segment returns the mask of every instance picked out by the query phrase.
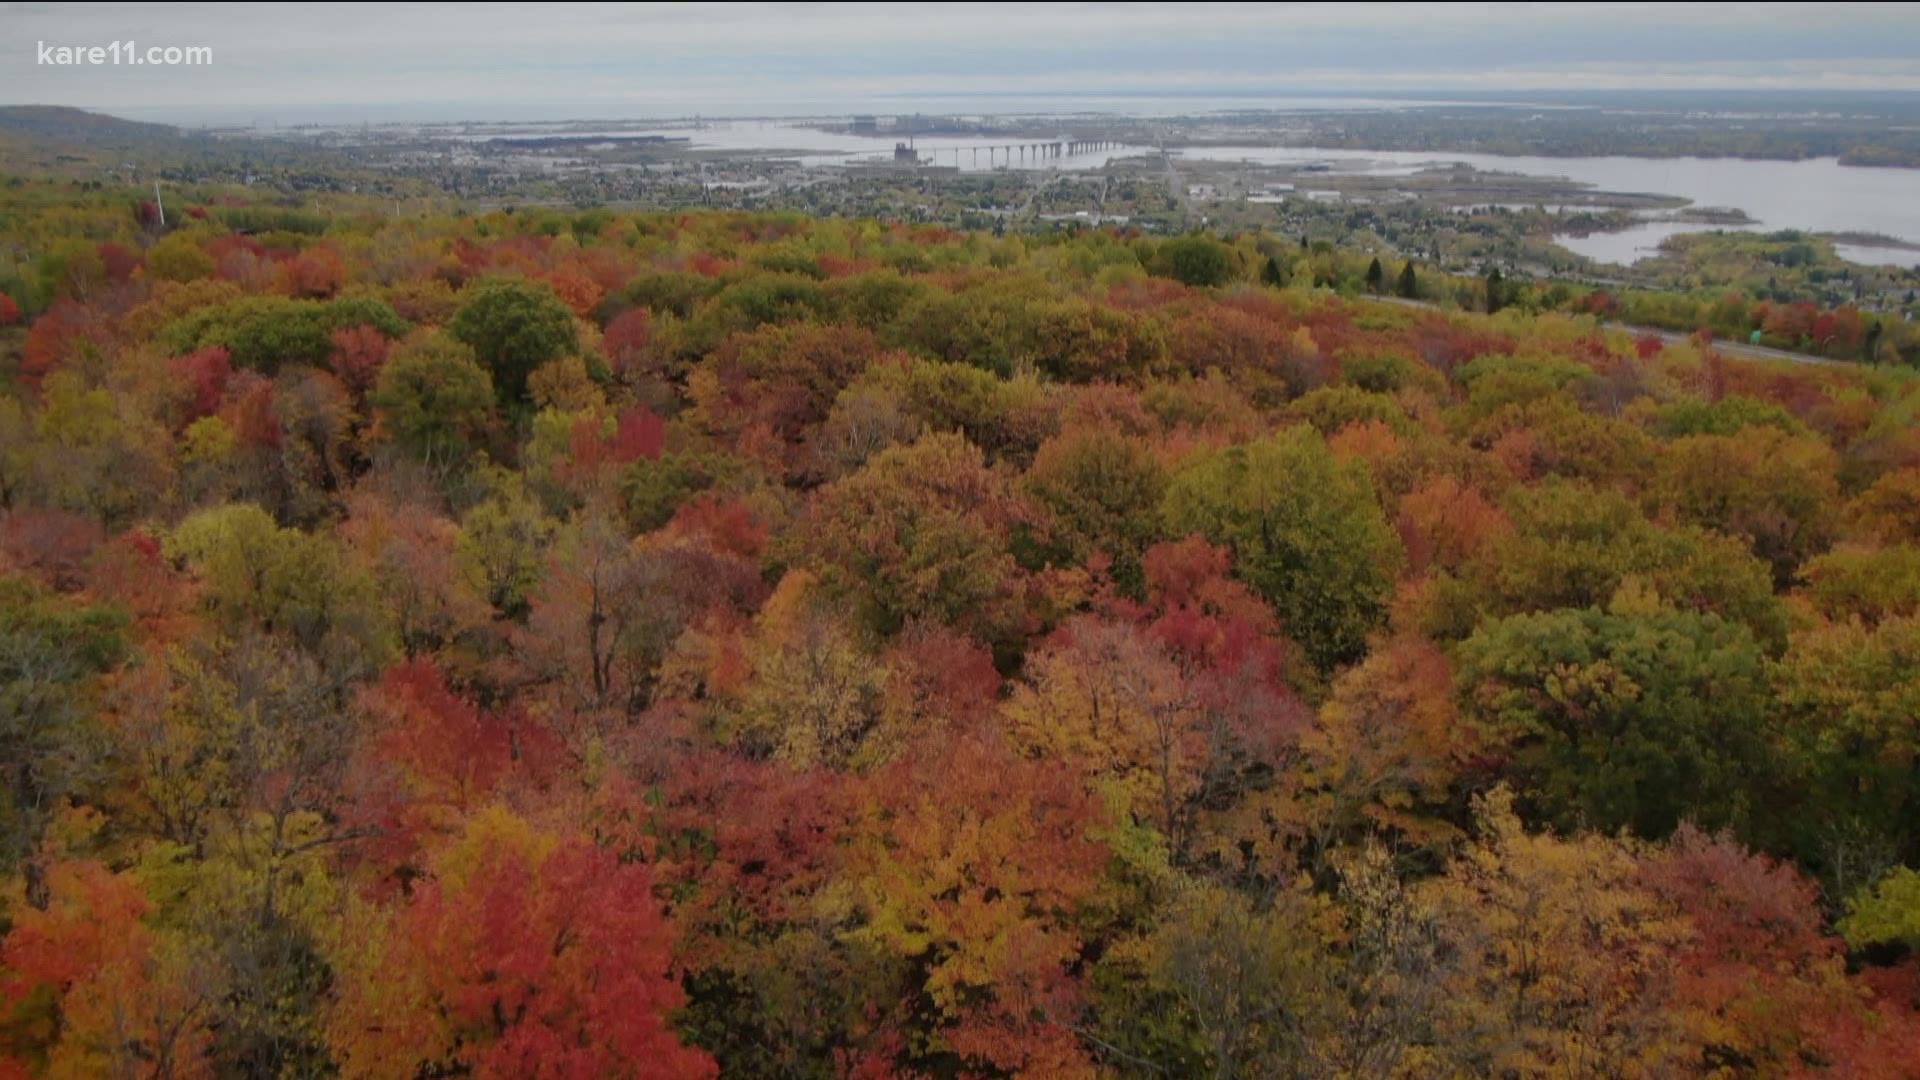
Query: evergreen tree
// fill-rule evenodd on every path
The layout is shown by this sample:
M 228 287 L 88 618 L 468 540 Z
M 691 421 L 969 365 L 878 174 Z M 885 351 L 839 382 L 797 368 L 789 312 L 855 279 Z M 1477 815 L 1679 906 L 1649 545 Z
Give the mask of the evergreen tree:
M 1261 276 L 1262 283 L 1270 287 L 1279 288 L 1284 287 L 1287 283 L 1287 274 L 1275 256 L 1269 256 L 1266 260 L 1262 269 Z
M 1418 299 L 1418 287 L 1416 274 L 1413 261 L 1409 258 L 1404 264 L 1398 280 L 1398 295 L 1403 298 L 1410 299 Z
M 1369 292 L 1375 295 L 1383 294 L 1385 286 L 1385 276 L 1384 269 L 1377 255 L 1371 261 L 1367 269 L 1365 279 Z

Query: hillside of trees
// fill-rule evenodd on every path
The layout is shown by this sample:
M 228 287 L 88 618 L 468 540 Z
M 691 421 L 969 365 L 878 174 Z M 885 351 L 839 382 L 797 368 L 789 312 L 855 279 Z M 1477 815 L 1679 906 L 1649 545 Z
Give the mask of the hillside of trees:
M 401 213 L 350 199 L 293 208 L 228 194 L 160 208 L 89 188 L 13 183 L 0 232 L 0 1077 L 1836 1077 L 1920 1077 L 1920 380 L 1900 365 L 1765 364 L 1604 329 L 1594 314 L 1542 311 L 1516 285 L 1491 316 L 1340 295 L 1328 284 L 1439 297 L 1485 285 L 1259 237 L 995 236 L 867 221 L 726 213 Z
M 173 126 L 130 121 L 100 113 L 70 107 L 31 105 L 0 106 L 0 131 L 18 133 L 71 142 L 101 143 L 124 147 L 136 147 L 148 141 L 180 139 L 181 132 Z

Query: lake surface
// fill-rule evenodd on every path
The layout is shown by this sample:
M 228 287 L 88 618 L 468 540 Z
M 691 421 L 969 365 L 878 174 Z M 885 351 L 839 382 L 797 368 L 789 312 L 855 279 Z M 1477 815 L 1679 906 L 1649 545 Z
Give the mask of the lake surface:
M 463 125 L 445 136 L 458 141 L 480 142 L 498 138 L 564 137 L 571 138 L 629 138 L 653 136 L 687 140 L 692 149 L 763 154 L 786 153 L 806 166 L 891 163 L 896 144 L 910 139 L 906 134 L 884 131 L 872 136 L 810 127 L 786 120 L 717 120 L 694 123 L 628 127 L 554 124 Z M 1098 168 L 1119 157 L 1159 151 L 1149 146 L 1114 146 L 1105 150 L 1055 156 L 1030 150 L 1035 143 L 1072 142 L 1065 133 L 1045 136 L 981 136 L 925 134 L 912 135 L 912 145 L 925 163 L 975 172 L 1001 168 L 1079 170 Z
M 739 151 L 792 150 L 805 165 L 883 163 L 892 162 L 896 143 L 908 141 L 908 136 L 887 131 L 871 136 L 799 126 L 777 121 L 725 121 L 706 124 L 697 129 L 659 132 L 687 137 L 694 148 Z M 969 172 L 1000 168 L 1082 170 L 1102 167 L 1115 158 L 1153 151 L 1150 147 L 1115 147 L 1101 151 L 1053 156 L 1020 149 L 1037 143 L 1072 141 L 1065 133 L 1046 137 L 976 136 L 929 134 L 911 136 L 912 148 L 929 164 L 952 167 Z
M 1837 243 L 1834 248 L 1841 258 L 1860 264 L 1891 266 L 1906 268 L 1920 268 L 1920 250 L 1908 248 L 1891 248 Z
M 1678 196 L 1698 208 L 1738 208 L 1757 222 L 1749 226 L 1711 226 L 1654 219 L 1620 232 L 1557 237 L 1563 247 L 1599 261 L 1627 264 L 1652 255 L 1669 236 L 1721 228 L 1877 233 L 1920 245 L 1920 170 L 1842 166 L 1833 157 L 1793 162 L 1725 158 L 1545 157 L 1461 153 L 1229 146 L 1183 148 L 1174 152 L 1181 159 L 1299 166 L 1319 163 L 1338 173 L 1401 177 L 1460 162 L 1481 171 L 1564 178 L 1598 192 Z M 900 135 L 888 131 L 869 136 L 811 127 L 792 119 L 738 119 L 650 124 L 508 123 L 466 125 L 443 133 L 453 139 L 479 140 L 504 136 L 564 135 L 576 137 L 657 135 L 688 140 L 692 148 L 749 153 L 784 153 L 809 166 L 891 162 Z M 1016 149 L 1021 145 L 1070 141 L 1064 133 L 1042 137 L 915 135 L 912 143 L 924 162 L 974 172 L 998 168 L 1069 171 L 1099 168 L 1117 158 L 1160 152 L 1152 146 L 1127 146 L 1058 157 Z M 1915 265 L 1920 252 L 1839 244 L 1842 257 L 1863 263 Z M 1414 102 L 1367 102 L 1374 107 L 1410 107 Z M 1298 107 L 1327 107 L 1331 102 L 1318 101 Z
M 1686 198 L 1699 208 L 1730 208 L 1745 211 L 1763 230 L 1851 231 L 1877 233 L 1920 244 L 1920 170 L 1842 166 L 1833 157 L 1794 162 L 1712 158 L 1649 159 L 1626 157 L 1557 158 L 1445 153 L 1338 150 L 1304 148 L 1214 147 L 1181 150 L 1183 158 L 1293 165 L 1323 162 L 1343 170 L 1379 175 L 1408 175 L 1430 167 L 1462 162 L 1480 170 L 1564 178 L 1605 192 L 1671 195 Z M 1629 263 L 1645 256 L 1669 235 L 1710 230 L 1713 226 L 1652 221 L 1619 233 L 1559 238 L 1563 245 L 1588 257 Z M 1902 261 L 1909 252 L 1848 246 L 1847 251 Z
M 1584 236 L 1565 234 L 1555 236 L 1556 243 L 1580 255 L 1601 262 L 1628 265 L 1659 254 L 1660 245 L 1672 236 L 1705 231 L 1765 231 L 1766 226 L 1750 225 L 1706 226 L 1696 223 L 1658 221 L 1649 222 L 1614 232 L 1596 232 Z M 1841 258 L 1850 258 L 1842 252 Z

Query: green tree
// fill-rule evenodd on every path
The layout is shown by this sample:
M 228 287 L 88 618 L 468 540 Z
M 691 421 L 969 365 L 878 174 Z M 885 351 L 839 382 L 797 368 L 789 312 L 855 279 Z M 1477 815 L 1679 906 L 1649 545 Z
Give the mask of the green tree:
M 1262 267 L 1261 276 L 1262 283 L 1272 288 L 1281 288 L 1286 286 L 1288 278 L 1285 270 L 1275 256 L 1269 256 L 1265 261 Z
M 796 538 L 801 553 L 831 591 L 851 601 L 872 630 L 890 635 L 912 620 L 925 619 L 953 626 L 988 641 L 1003 641 L 1018 624 L 1023 580 L 1011 551 L 1013 527 L 1028 516 L 1002 473 L 987 467 L 982 452 L 957 434 L 942 433 L 876 454 L 861 470 L 820 490 Z
M 458 566 L 469 584 L 503 616 L 519 618 L 526 614 L 532 594 L 540 582 L 555 527 L 518 482 L 510 482 L 492 498 L 476 506 L 463 517 L 455 552 Z
M 1407 299 L 1418 299 L 1418 283 L 1413 260 L 1407 259 L 1404 264 L 1398 278 L 1398 296 Z
M 1860 949 L 1877 944 L 1900 943 L 1911 949 L 1920 948 L 1920 871 L 1898 866 L 1869 891 L 1862 891 L 1848 901 L 1848 915 L 1837 926 L 1849 943 Z
M 1780 405 L 1737 394 L 1729 394 L 1711 402 L 1696 398 L 1682 398 L 1661 406 L 1652 414 L 1651 430 L 1662 438 L 1677 439 L 1693 435 L 1730 436 L 1749 426 L 1773 426 L 1789 434 L 1806 434 L 1806 428 L 1787 410 Z
M 748 475 L 746 464 L 726 454 L 702 451 L 664 453 L 658 460 L 643 457 L 629 465 L 619 477 L 618 488 L 627 524 L 634 533 L 650 532 L 668 523 L 679 508 L 694 496 L 704 491 L 737 482 Z
M 525 400 L 528 376 L 541 365 L 578 348 L 576 325 L 571 311 L 549 285 L 517 279 L 503 278 L 484 281 L 474 286 L 448 326 L 450 334 L 473 349 L 481 363 L 488 368 L 503 402 L 510 405 Z
M 1234 277 L 1235 263 L 1232 249 L 1222 242 L 1204 234 L 1192 234 L 1171 240 L 1162 245 L 1155 256 L 1153 269 L 1156 274 L 1196 287 L 1212 287 L 1225 284 Z
M 382 369 L 369 402 L 379 410 L 379 430 L 382 436 L 404 452 L 430 464 L 448 464 L 468 457 L 492 421 L 495 399 L 492 378 L 476 361 L 472 350 L 457 341 L 436 334 L 402 346 Z
M 1233 549 L 1239 574 L 1274 605 L 1290 634 L 1323 673 L 1363 655 L 1368 634 L 1382 622 L 1404 553 L 1377 500 L 1370 473 L 1364 462 L 1336 460 L 1313 429 L 1299 426 L 1266 439 L 1200 455 L 1174 476 L 1161 507 L 1168 530 L 1177 536 L 1198 532 Z
M 1290 1075 L 1292 1065 L 1308 1058 L 1310 1036 L 1332 1010 L 1328 987 L 1332 956 L 1314 922 L 1330 922 L 1299 889 L 1277 889 L 1271 907 L 1259 905 L 1241 893 L 1216 885 L 1194 883 L 1177 894 L 1157 931 L 1143 944 L 1149 983 L 1177 1005 L 1173 1010 L 1187 1022 L 1193 1052 L 1200 1059 L 1186 1075 L 1228 1077 Z
M 0 465 L 15 474 L 6 484 L 18 483 L 24 496 L 42 506 L 59 507 L 89 514 L 118 529 L 157 507 L 172 479 L 169 439 L 163 427 L 124 408 L 109 390 L 89 387 L 74 371 L 56 371 L 42 383 L 43 405 L 32 421 L 33 435 Z M 0 416 L 0 426 L 13 426 L 11 417 Z
M 1375 295 L 1384 295 L 1386 283 L 1384 267 L 1376 255 L 1371 261 L 1366 271 L 1365 280 L 1368 291 Z
M 1786 586 L 1804 560 L 1825 550 L 1831 541 L 1839 504 L 1838 457 L 1821 439 L 1792 435 L 1771 426 L 1751 426 L 1729 435 L 1694 435 L 1677 439 L 1667 450 L 1653 498 L 1682 521 L 1745 538 L 1773 570 L 1777 586 Z
M 1920 715 L 1920 618 L 1896 617 L 1870 627 L 1855 619 L 1810 627 L 1795 634 L 1791 646 L 1772 672 L 1782 742 L 1791 752 L 1805 808 L 1790 821 L 1788 843 L 1844 893 L 1862 872 L 1895 859 L 1920 857 Z
M 1159 535 L 1158 507 L 1166 484 L 1165 469 L 1145 442 L 1104 427 L 1067 433 L 1043 445 L 1025 479 L 1026 490 L 1053 514 L 1055 538 L 1070 561 L 1080 565 L 1098 551 L 1113 560 L 1114 579 L 1136 592 L 1142 585 L 1141 557 Z
M 202 235 L 191 231 L 171 233 L 159 241 L 147 252 L 145 263 L 149 276 L 169 281 L 184 282 L 212 276 L 216 269 L 214 261 L 201 246 Z
M 1599 607 L 1608 604 L 1628 580 L 1678 608 L 1716 613 L 1746 624 L 1771 651 L 1786 645 L 1786 615 L 1766 567 L 1738 539 L 1690 527 L 1667 529 L 1655 526 L 1623 495 L 1572 482 L 1551 481 L 1536 488 L 1518 490 L 1505 504 L 1515 529 L 1473 552 L 1458 581 L 1442 582 L 1427 629 L 1437 637 L 1464 638 L 1485 618 L 1561 608 Z
M 161 332 L 160 341 L 176 355 L 216 346 L 227 348 L 234 367 L 247 367 L 271 373 L 290 363 L 321 365 L 334 353 L 333 332 L 355 326 L 370 326 L 391 339 L 405 333 L 409 325 L 387 304 L 364 296 L 322 301 L 270 296 L 249 296 L 232 302 L 198 310 L 169 323 Z
M 332 673 L 371 673 L 387 661 L 395 643 L 390 619 L 370 573 L 330 537 L 278 526 L 266 512 L 248 502 L 209 508 L 186 519 L 165 538 L 166 553 L 185 562 L 202 581 L 201 598 L 211 616 L 231 637 L 257 633 L 287 641 L 324 660 Z
M 1710 828 L 1746 824 L 1753 802 L 1765 799 L 1773 773 L 1764 723 L 1768 702 L 1762 651 L 1746 627 L 1717 616 L 1624 603 L 1611 610 L 1564 610 L 1514 616 L 1488 623 L 1461 645 L 1455 660 L 1464 706 L 1503 761 L 1502 767 L 1545 820 L 1560 828 L 1632 829 L 1644 837 L 1662 838 L 1685 818 Z
M 125 614 L 107 606 L 83 606 L 52 595 L 22 578 L 0 578 L 0 865 L 11 866 L 31 849 L 48 813 L 61 797 L 79 794 L 98 781 L 105 748 L 102 734 L 91 718 L 96 677 L 117 665 L 125 651 Z

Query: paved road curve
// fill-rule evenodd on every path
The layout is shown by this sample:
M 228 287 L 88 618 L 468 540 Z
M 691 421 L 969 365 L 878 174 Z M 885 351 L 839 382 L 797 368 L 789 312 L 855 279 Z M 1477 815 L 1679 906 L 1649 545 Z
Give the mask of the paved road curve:
M 1717 338 L 1711 343 L 1714 350 L 1723 353 L 1757 359 L 1782 360 L 1797 363 L 1819 364 L 1850 363 L 1829 358 Z M 1668 343 L 1683 344 L 1691 341 L 1691 335 L 1656 328 L 1608 322 L 1600 324 L 1603 329 L 1623 331 L 1636 335 L 1653 335 Z

